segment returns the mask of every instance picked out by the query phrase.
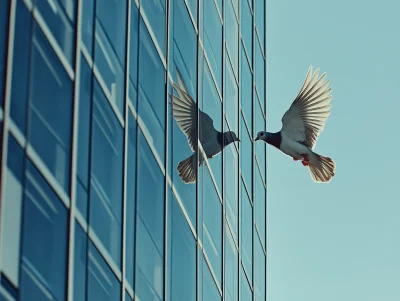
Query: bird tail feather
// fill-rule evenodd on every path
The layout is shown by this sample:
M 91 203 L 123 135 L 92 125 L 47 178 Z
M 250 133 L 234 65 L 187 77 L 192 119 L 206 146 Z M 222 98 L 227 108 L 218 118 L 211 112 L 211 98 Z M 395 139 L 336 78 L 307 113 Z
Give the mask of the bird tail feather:
M 187 184 L 196 182 L 197 175 L 196 174 L 197 157 L 197 153 L 195 153 L 186 159 L 178 163 L 177 170 L 180 177 L 182 178 L 183 182 Z
M 335 163 L 331 158 L 322 156 L 318 154 L 314 153 L 313 152 L 311 158 L 310 156 L 309 168 L 311 176 L 313 180 L 313 181 L 321 183 L 326 183 L 330 181 L 335 174 L 335 167 L 336 169 Z

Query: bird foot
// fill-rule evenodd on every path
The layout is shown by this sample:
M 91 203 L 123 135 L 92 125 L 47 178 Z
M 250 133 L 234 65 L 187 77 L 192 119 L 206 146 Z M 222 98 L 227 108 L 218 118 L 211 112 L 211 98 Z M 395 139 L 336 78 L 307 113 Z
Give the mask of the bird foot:
M 294 161 L 297 161 L 300 160 L 294 157 L 293 158 Z
M 212 156 L 207 156 L 207 159 L 212 159 L 214 157 Z
M 306 161 L 302 161 L 303 166 L 307 166 L 310 164 Z
M 303 158 L 302 162 L 303 166 L 308 166 L 309 164 L 309 158 L 308 154 L 302 154 Z

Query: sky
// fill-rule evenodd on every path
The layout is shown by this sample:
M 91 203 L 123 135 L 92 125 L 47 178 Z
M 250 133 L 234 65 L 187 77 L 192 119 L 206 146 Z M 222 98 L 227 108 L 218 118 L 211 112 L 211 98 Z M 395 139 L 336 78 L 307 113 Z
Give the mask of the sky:
M 307 168 L 287 157 L 271 146 L 267 147 L 268 193 L 267 216 L 268 230 L 267 293 L 268 301 L 367 301 L 371 300 L 400 301 L 400 117 L 400 1 L 392 0 L 370 1 L 352 0 L 319 1 L 315 0 L 267 0 L 267 130 L 274 132 L 281 130 L 281 118 L 300 90 L 310 64 L 327 73 L 333 97 L 331 114 L 316 144 L 315 152 L 334 159 L 336 163 L 336 175 L 329 184 L 319 184 L 312 181 Z

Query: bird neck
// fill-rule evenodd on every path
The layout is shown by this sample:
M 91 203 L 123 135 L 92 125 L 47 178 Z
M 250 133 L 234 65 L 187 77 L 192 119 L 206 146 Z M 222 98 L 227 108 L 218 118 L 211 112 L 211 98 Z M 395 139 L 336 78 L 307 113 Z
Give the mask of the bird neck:
M 266 140 L 265 141 L 269 144 L 274 146 L 279 149 L 280 149 L 281 141 L 282 141 L 282 137 L 280 132 L 275 133 L 271 133 L 267 132 L 266 136 Z
M 227 146 L 228 145 L 233 142 L 232 139 L 230 132 L 223 132 L 225 133 L 218 132 L 217 137 L 219 143 L 222 147 L 223 148 Z

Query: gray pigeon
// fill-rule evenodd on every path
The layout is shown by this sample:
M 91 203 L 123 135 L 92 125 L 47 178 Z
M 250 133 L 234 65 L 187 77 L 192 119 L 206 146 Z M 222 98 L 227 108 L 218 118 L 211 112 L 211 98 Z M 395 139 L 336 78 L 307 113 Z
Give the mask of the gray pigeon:
M 301 159 L 304 166 L 308 166 L 313 181 L 318 182 L 329 182 L 335 174 L 335 162 L 330 158 L 324 157 L 312 151 L 330 113 L 331 106 L 330 102 L 332 98 L 331 94 L 331 88 L 328 89 L 329 81 L 325 81 L 326 73 L 319 77 L 319 67 L 313 74 L 311 65 L 310 66 L 304 83 L 299 93 L 289 109 L 284 115 L 282 119 L 282 130 L 276 133 L 272 133 L 260 131 L 254 141 L 262 140 L 269 144 L 273 145 L 287 155 L 291 157 L 296 161 Z
M 193 155 L 178 163 L 177 170 L 184 183 L 194 183 L 196 180 L 196 165 L 200 166 L 204 161 L 202 155 L 198 156 L 197 152 L 199 140 L 206 156 L 209 160 L 219 153 L 228 145 L 236 141 L 240 141 L 234 132 L 230 131 L 222 133 L 216 130 L 213 125 L 213 120 L 205 113 L 197 109 L 197 106 L 189 94 L 188 94 L 183 81 L 178 71 L 177 72 L 178 84 L 173 83 L 173 86 L 176 90 L 179 96 L 172 95 L 173 100 L 172 105 L 173 115 L 178 125 L 187 138 L 189 145 L 194 153 Z M 197 121 L 197 111 L 199 112 L 199 134 L 200 138 L 198 140 Z M 199 156 L 199 162 L 196 161 Z

